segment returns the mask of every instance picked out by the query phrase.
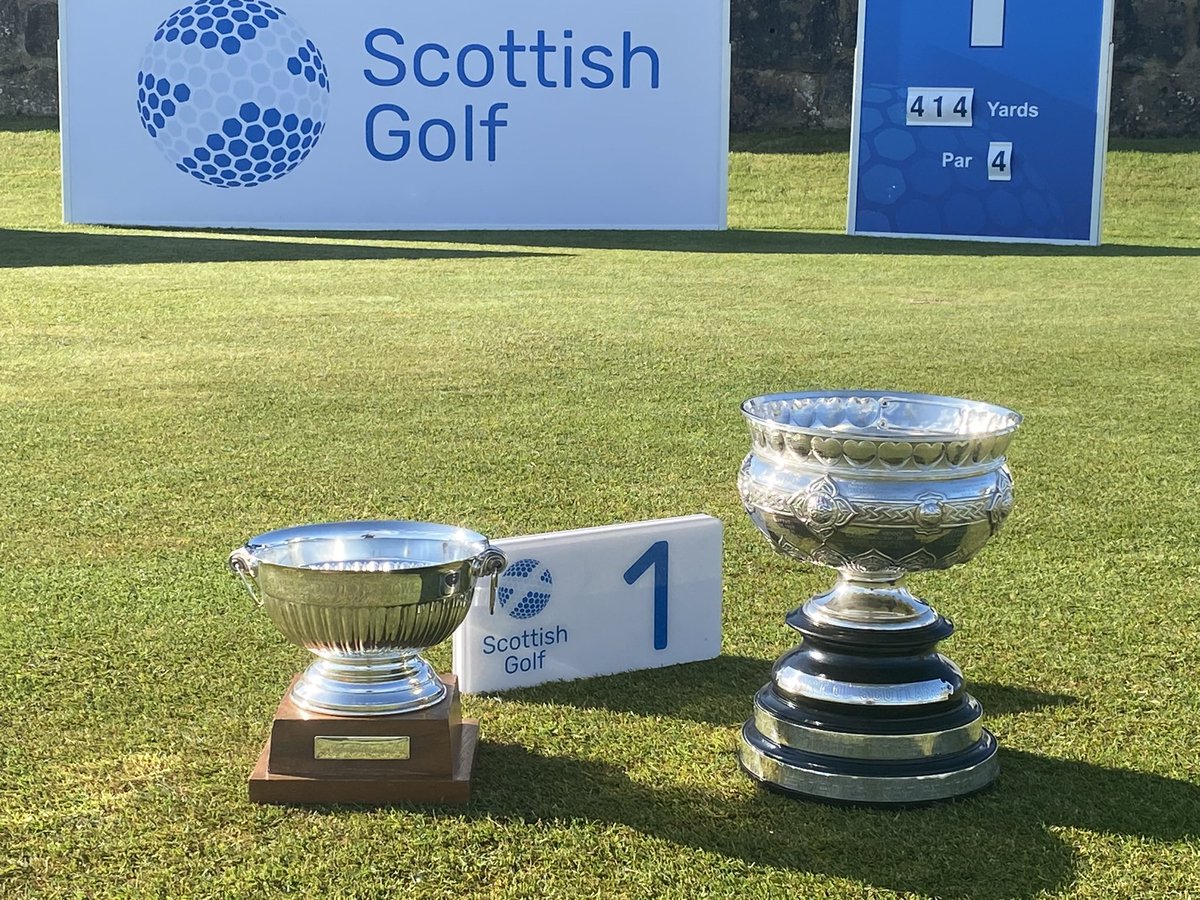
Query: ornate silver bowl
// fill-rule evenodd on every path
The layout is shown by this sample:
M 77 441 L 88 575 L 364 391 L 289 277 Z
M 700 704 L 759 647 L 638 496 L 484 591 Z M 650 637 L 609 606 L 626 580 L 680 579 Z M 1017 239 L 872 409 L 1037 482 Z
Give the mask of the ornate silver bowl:
M 739 490 L 748 515 L 778 551 L 793 558 L 839 570 L 840 579 L 834 590 L 811 600 L 807 610 L 814 618 L 831 621 L 912 624 L 913 618 L 928 619 L 932 611 L 897 582 L 910 572 L 948 567 L 971 559 L 999 528 L 1013 507 L 1012 477 L 1005 463 L 1005 451 L 1022 417 L 1001 407 L 944 397 L 872 391 L 827 391 L 769 395 L 748 400 L 741 406 L 751 433 L 752 449 L 740 468 Z
M 448 638 L 461 623 L 469 610 L 477 578 L 496 575 L 505 568 L 505 556 L 478 533 L 446 525 L 399 521 L 366 521 L 306 525 L 273 531 L 255 537 L 231 553 L 228 563 L 286 638 L 318 656 L 292 688 L 292 699 L 299 707 L 313 712 L 345 716 L 384 715 L 415 711 L 437 704 L 445 694 L 445 686 L 419 652 Z
M 947 397 L 878 391 L 821 391 L 767 395 L 747 400 L 742 407 L 753 445 L 738 474 L 739 492 L 751 520 L 780 554 L 838 570 L 837 583 L 791 612 L 787 622 L 804 636 L 803 643 L 776 662 L 772 682 L 756 697 L 756 714 L 743 732 L 742 765 L 754 778 L 785 790 L 830 799 L 875 803 L 923 802 L 969 792 L 990 783 L 996 773 L 994 740 L 979 723 L 979 705 L 964 691 L 961 671 L 933 649 L 954 627 L 905 586 L 908 573 L 953 566 L 971 559 L 999 529 L 1013 507 L 1012 479 L 1004 455 L 1022 417 L 1002 407 Z

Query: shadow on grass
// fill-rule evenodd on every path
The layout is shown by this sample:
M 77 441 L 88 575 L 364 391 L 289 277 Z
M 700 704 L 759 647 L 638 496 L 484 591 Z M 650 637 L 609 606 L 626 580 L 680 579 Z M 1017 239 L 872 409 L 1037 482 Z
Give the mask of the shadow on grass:
M 1109 143 L 1109 150 L 1119 152 L 1156 153 L 1200 153 L 1200 139 L 1193 137 L 1155 138 L 1123 138 L 1112 138 Z
M 1200 248 L 1113 244 L 1091 247 L 853 237 L 831 233 L 732 229 L 725 231 L 375 231 L 365 232 L 234 230 L 156 230 L 150 233 L 132 234 L 38 231 L 0 228 L 0 269 L 39 266 L 118 265 L 149 263 L 315 260 L 471 259 L 561 256 L 578 249 L 726 254 L 945 256 L 950 257 L 1200 257 Z M 455 245 L 444 249 L 407 246 L 413 243 Z M 494 250 L 479 249 L 480 245 L 506 248 Z M 404 242 L 388 245 L 362 242 Z M 316 238 L 329 243 L 305 243 Z
M 57 118 L 49 117 L 17 116 L 0 117 L 0 132 L 11 132 L 16 133 L 38 131 L 59 131 L 59 122 Z
M 850 131 L 845 130 L 780 131 L 740 132 L 730 133 L 730 152 L 735 153 L 805 155 L 835 153 L 848 154 L 851 146 Z
M 730 151 L 734 153 L 804 155 L 835 153 L 848 155 L 851 147 L 851 136 L 848 129 L 838 130 L 780 131 L 735 132 L 730 134 Z M 1193 137 L 1159 138 L 1133 137 L 1113 137 L 1109 143 L 1109 149 L 1119 152 L 1158 153 L 1200 153 L 1200 139 Z
M 1077 698 L 1069 695 L 1044 692 L 985 682 L 977 682 L 969 680 L 966 688 L 982 705 L 985 715 L 1005 715 L 1022 713 L 1049 707 L 1071 706 L 1079 702 Z
M 290 240 L 284 234 L 258 240 L 238 237 L 201 236 L 168 233 L 130 235 L 0 229 L 0 269 L 9 268 L 219 262 L 342 260 L 450 260 L 558 256 L 562 253 L 517 250 L 483 250 L 472 248 L 417 248 L 405 246 L 384 246 L 359 243 L 361 235 L 340 233 L 338 243 L 309 243 Z
M 580 819 L 620 824 L 674 844 L 758 865 L 856 880 L 880 888 L 949 897 L 1027 897 L 1063 889 L 1076 879 L 1076 851 L 1048 830 L 1056 825 L 1165 841 L 1189 840 L 1200 836 L 1200 788 L 1184 782 L 1002 749 L 1002 778 L 992 790 L 968 800 L 901 812 L 836 807 L 788 798 L 751 788 L 731 755 L 726 762 L 729 783 L 744 788 L 735 800 L 725 792 L 656 787 L 631 780 L 622 769 L 596 760 L 544 757 L 519 746 L 485 743 L 480 746 L 471 814 L 535 821 Z M 507 693 L 512 700 L 688 719 L 733 730 L 750 715 L 753 693 L 770 678 L 770 661 L 742 656 L 724 656 L 708 661 L 566 683 L 554 683 Z M 970 688 L 992 715 L 1006 715 L 1077 703 L 1072 696 L 989 683 L 972 683 Z
M 523 231 L 428 231 L 359 233 L 356 237 L 383 240 L 564 249 L 590 249 L 729 254 L 948 256 L 979 257 L 1200 257 L 1200 248 L 1121 244 L 1106 244 L 1098 247 L 860 237 L 821 232 L 731 229 L 724 231 L 597 231 L 593 230 Z M 303 232 L 306 237 L 326 238 L 338 236 L 335 232 Z
M 660 716 L 730 727 L 739 725 L 749 717 L 754 693 L 770 679 L 772 663 L 767 660 L 742 656 L 724 655 L 712 660 L 569 682 L 557 682 L 506 692 L 504 698 L 517 702 L 558 704 L 584 709 L 606 709 L 651 717 Z M 1051 706 L 1065 706 L 1077 702 L 1074 697 L 994 684 L 970 682 L 967 688 L 982 704 L 986 714 L 1001 715 L 1025 712 Z
M 813 130 L 809 131 L 770 131 L 731 133 L 730 138 L 730 151 L 752 154 L 783 154 L 802 155 L 832 153 L 850 154 L 851 138 L 849 130 Z M 1132 137 L 1113 137 L 1109 143 L 1109 150 L 1121 152 L 1161 153 L 1200 153 L 1200 139 L 1193 137 L 1159 138 Z
M 744 721 L 749 714 L 753 695 L 770 678 L 771 662 L 763 659 L 724 655 L 712 660 L 568 682 L 556 682 L 505 692 L 505 699 L 517 702 L 557 704 L 585 709 L 605 709 L 647 716 L 662 716 L 730 727 Z
M 1075 850 L 1048 829 L 1057 826 L 1157 841 L 1190 841 L 1200 837 L 1200 787 L 1183 781 L 1015 751 L 1001 751 L 1002 776 L 990 791 L 966 800 L 903 812 L 833 807 L 780 796 L 756 789 L 733 801 L 709 791 L 654 787 L 631 780 L 622 769 L 599 761 L 544 757 L 517 745 L 482 744 L 475 772 L 475 796 L 466 817 L 485 816 L 532 822 L 579 819 L 624 825 L 667 842 L 756 865 L 856 880 L 878 888 L 947 897 L 1009 898 L 1063 890 L 1074 882 L 1079 863 Z M 728 758 L 729 780 L 742 778 L 732 757 Z

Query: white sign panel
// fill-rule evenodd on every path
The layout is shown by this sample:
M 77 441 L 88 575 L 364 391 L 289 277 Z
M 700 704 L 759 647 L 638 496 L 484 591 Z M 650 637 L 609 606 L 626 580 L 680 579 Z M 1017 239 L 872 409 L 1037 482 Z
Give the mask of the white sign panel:
M 60 59 L 65 220 L 72 222 L 180 226 L 352 229 L 512 228 L 724 228 L 726 223 L 729 0 L 523 0 L 519 3 L 467 0 L 412 4 L 383 0 L 216 0 L 188 3 L 183 0 L 60 0 Z
M 713 658 L 720 653 L 721 615 L 722 523 L 713 517 L 700 515 L 492 541 L 507 554 L 508 566 L 499 578 L 495 612 L 489 613 L 490 583 L 479 584 L 470 613 L 453 637 L 453 668 L 465 693 L 482 693 Z

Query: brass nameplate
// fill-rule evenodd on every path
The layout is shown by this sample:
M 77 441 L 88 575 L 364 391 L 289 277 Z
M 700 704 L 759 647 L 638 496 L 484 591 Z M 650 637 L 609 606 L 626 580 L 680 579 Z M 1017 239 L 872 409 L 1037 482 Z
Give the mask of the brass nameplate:
M 410 758 L 410 736 L 315 736 L 314 741 L 314 758 L 321 760 L 406 760 Z

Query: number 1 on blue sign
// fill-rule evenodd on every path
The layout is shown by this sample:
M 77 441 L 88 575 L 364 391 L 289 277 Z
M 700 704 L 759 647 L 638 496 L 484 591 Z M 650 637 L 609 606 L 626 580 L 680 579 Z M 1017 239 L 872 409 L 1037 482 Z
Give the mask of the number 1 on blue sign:
M 669 556 L 669 543 L 663 539 L 651 545 L 645 553 L 634 562 L 624 574 L 624 579 L 627 584 L 634 585 L 649 568 L 654 568 L 653 603 L 653 645 L 655 650 L 664 650 L 668 643 L 668 632 L 667 628 L 668 612 Z

